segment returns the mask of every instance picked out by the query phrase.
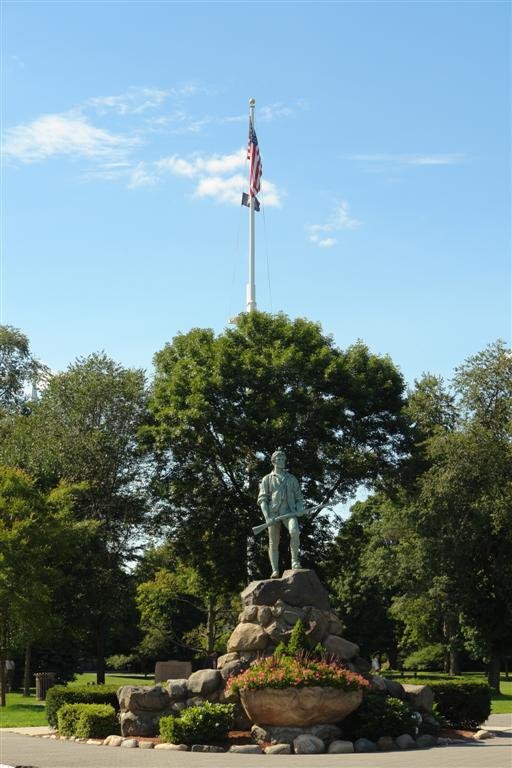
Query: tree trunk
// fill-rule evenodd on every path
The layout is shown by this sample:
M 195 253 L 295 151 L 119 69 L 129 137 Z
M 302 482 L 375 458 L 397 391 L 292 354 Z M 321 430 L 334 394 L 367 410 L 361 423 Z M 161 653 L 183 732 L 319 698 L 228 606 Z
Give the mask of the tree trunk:
M 496 654 L 492 654 L 487 670 L 487 676 L 489 685 L 495 693 L 500 694 L 500 674 L 501 660 L 500 656 Z
M 5 659 L 0 659 L 0 707 L 6 707 L 6 680 Z
M 97 684 L 105 684 L 105 627 L 103 618 L 100 618 L 97 624 L 96 633 L 96 668 Z
M 215 619 L 214 598 L 212 595 L 208 595 L 207 606 L 207 652 L 209 656 L 214 652 L 215 647 Z
M 460 674 L 460 663 L 459 652 L 455 650 L 450 650 L 449 655 L 449 673 L 452 677 Z
M 27 643 L 25 647 L 24 671 L 23 682 L 23 697 L 29 697 L 30 695 L 31 665 L 31 644 Z
M 387 651 L 388 661 L 391 669 L 396 670 L 398 667 L 398 656 L 396 648 L 392 647 L 394 648 L 389 648 Z

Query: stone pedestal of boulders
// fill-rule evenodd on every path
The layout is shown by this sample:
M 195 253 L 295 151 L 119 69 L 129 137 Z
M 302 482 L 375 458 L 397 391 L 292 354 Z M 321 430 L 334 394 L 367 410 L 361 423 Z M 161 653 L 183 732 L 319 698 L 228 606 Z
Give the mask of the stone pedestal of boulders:
M 312 648 L 318 644 L 322 645 L 328 653 L 340 659 L 350 670 L 367 675 L 370 669 L 369 663 L 359 656 L 359 647 L 343 637 L 344 626 L 340 618 L 331 609 L 327 591 L 314 571 L 306 569 L 284 571 L 283 578 L 251 582 L 241 594 L 243 608 L 238 618 L 238 623 L 228 641 L 227 648 L 228 654 L 236 654 L 232 660 L 251 661 L 259 655 L 271 655 L 279 643 L 288 640 L 298 619 L 302 621 Z
M 241 594 L 242 608 L 237 624 L 228 641 L 226 654 L 218 659 L 216 670 L 202 670 L 191 674 L 188 679 L 170 680 L 164 684 L 151 687 L 122 686 L 118 692 L 122 736 L 154 736 L 158 734 L 160 717 L 179 714 L 183 709 L 206 702 L 229 702 L 235 705 L 235 728 L 242 730 L 253 728 L 253 737 L 258 742 L 259 728 L 265 729 L 268 724 L 252 722 L 243 710 L 238 694 L 228 694 L 225 690 L 229 678 L 243 671 L 258 657 L 271 655 L 279 643 L 288 640 L 298 619 L 302 621 L 312 647 L 321 644 L 327 653 L 340 660 L 348 669 L 363 675 L 370 680 L 374 692 L 406 700 L 427 718 L 432 708 L 432 691 L 426 686 L 404 686 L 379 676 L 373 677 L 369 674 L 370 664 L 360 656 L 358 645 L 343 637 L 344 629 L 343 622 L 331 609 L 327 591 L 313 570 L 302 569 L 285 571 L 282 578 L 251 582 Z M 340 731 L 336 725 L 328 724 L 298 728 L 293 720 L 289 728 L 269 729 L 264 740 L 276 745 L 295 743 L 299 735 L 312 739 L 323 740 L 326 749 L 330 742 L 340 738 Z

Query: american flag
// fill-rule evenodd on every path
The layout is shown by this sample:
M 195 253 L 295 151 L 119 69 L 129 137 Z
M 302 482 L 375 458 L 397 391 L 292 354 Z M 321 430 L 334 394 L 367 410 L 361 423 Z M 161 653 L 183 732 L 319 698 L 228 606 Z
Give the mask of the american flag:
M 256 134 L 251 121 L 249 123 L 249 134 L 247 155 L 247 159 L 250 160 L 250 174 L 249 191 L 250 197 L 255 197 L 260 190 L 260 182 L 262 174 L 262 166 Z

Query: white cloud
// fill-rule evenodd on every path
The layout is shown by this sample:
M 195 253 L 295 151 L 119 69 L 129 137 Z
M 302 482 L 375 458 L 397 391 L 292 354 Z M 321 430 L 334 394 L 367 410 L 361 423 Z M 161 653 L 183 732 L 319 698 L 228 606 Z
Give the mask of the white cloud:
M 247 166 L 246 149 L 242 147 L 234 152 L 222 155 L 218 154 L 208 155 L 193 155 L 187 158 L 183 158 L 176 154 L 169 157 L 163 158 L 155 164 L 160 173 L 168 172 L 174 175 L 193 179 L 196 183 L 193 196 L 197 198 L 211 197 L 221 202 L 240 205 L 242 192 L 247 189 L 248 183 L 247 174 L 237 173 Z M 265 206 L 280 207 L 282 198 L 282 194 L 275 183 L 262 178 L 261 187 L 261 200 Z
M 371 164 L 388 166 L 391 165 L 414 166 L 443 166 L 460 164 L 465 161 L 465 155 L 458 153 L 448 153 L 446 154 L 361 154 L 349 156 L 348 159 Z
M 162 172 L 167 171 L 174 175 L 182 176 L 192 178 L 196 176 L 197 172 L 194 163 L 184 159 L 176 155 L 165 158 L 163 158 L 156 163 L 157 168 Z
M 3 151 L 4 155 L 25 162 L 32 162 L 56 155 L 73 155 L 94 158 L 120 156 L 135 144 L 139 140 L 110 132 L 91 125 L 86 118 L 71 116 L 63 114 L 50 114 L 41 117 L 30 123 L 17 125 L 7 131 Z
M 362 222 L 349 214 L 349 206 L 347 201 L 342 200 L 337 205 L 325 223 L 321 224 L 308 224 L 305 228 L 308 234 L 309 241 L 320 247 L 327 248 L 334 246 L 338 241 L 332 237 L 322 237 L 326 234 L 342 230 L 351 229 L 355 229 L 360 226 Z
M 186 84 L 166 90 L 153 87 L 132 87 L 122 94 L 110 96 L 94 97 L 85 102 L 85 107 L 91 107 L 102 115 L 112 111 L 120 115 L 140 114 L 149 110 L 157 109 L 168 99 L 179 99 L 195 95 L 200 89 L 194 84 Z
M 139 114 L 147 110 L 159 107 L 165 100 L 168 96 L 168 92 L 160 89 L 152 88 L 132 88 L 123 94 L 115 96 L 108 96 L 91 98 L 87 101 L 85 106 L 91 106 L 100 114 L 105 114 L 111 110 L 121 115 L 134 114 Z
M 246 178 L 239 174 L 227 178 L 216 176 L 208 176 L 200 179 L 194 192 L 194 196 L 200 198 L 211 197 L 219 201 L 233 204 L 240 205 L 242 192 L 246 183 Z
M 158 176 L 147 169 L 145 163 L 141 162 L 137 164 L 137 166 L 130 171 L 129 177 L 128 188 L 135 188 L 153 186 L 159 181 Z
M 266 122 L 287 118 L 295 116 L 298 111 L 305 111 L 308 107 L 307 102 L 301 98 L 286 104 L 282 102 L 276 102 L 265 105 L 257 111 L 257 117 L 263 121 Z
M 194 156 L 189 160 L 183 158 L 176 155 L 161 159 L 157 164 L 161 170 L 167 170 L 176 175 L 185 176 L 191 178 L 197 177 L 203 175 L 220 175 L 232 172 L 244 167 L 246 160 L 246 150 L 242 148 L 230 154 L 220 155 L 216 154 L 206 157 L 198 155 Z

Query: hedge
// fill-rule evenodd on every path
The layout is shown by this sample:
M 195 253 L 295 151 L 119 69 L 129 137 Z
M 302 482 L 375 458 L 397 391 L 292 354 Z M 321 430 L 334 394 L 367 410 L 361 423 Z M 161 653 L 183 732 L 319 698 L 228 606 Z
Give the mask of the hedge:
M 216 743 L 226 740 L 229 732 L 233 725 L 234 704 L 213 704 L 206 701 L 203 705 L 188 708 L 182 711 L 179 716 L 160 717 L 160 734 L 162 741 L 177 744 L 209 744 Z
M 76 686 L 58 685 L 49 689 L 46 696 L 46 715 L 49 725 L 56 729 L 58 723 L 57 718 L 57 711 L 65 704 L 109 704 L 113 707 L 115 711 L 119 710 L 117 695 L 118 686 L 114 685 L 100 685 Z
M 114 709 L 111 705 L 103 704 L 65 704 L 58 710 L 57 717 L 59 734 L 63 736 L 74 736 L 85 739 L 94 738 L 105 738 L 109 735 L 119 733 L 119 723 Z
M 444 681 L 436 681 L 428 680 L 428 686 L 432 688 L 438 711 L 451 727 L 475 729 L 489 717 L 491 710 L 491 688 L 484 682 L 470 682 L 462 680 Z

